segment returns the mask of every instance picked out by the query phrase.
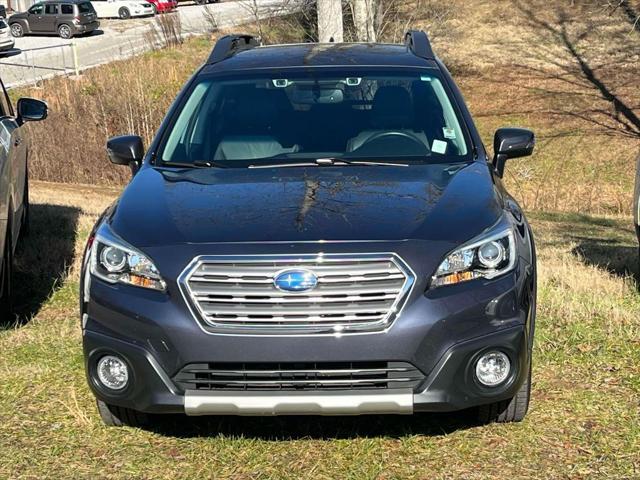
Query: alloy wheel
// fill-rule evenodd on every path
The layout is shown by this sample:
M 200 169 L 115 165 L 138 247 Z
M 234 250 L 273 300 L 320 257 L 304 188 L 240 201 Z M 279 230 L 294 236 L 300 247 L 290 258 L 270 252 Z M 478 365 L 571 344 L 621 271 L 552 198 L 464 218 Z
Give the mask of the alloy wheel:
M 60 37 L 64 39 L 68 39 L 72 36 L 70 27 L 67 25 L 65 25 L 64 24 L 59 27 L 58 32 Z

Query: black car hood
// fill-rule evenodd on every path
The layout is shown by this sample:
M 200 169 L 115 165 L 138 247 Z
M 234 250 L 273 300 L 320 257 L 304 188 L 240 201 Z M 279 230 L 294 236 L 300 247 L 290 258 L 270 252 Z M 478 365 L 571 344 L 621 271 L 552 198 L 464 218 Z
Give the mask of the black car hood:
M 372 240 L 441 240 L 458 244 L 469 239 L 495 223 L 503 211 L 486 164 L 476 162 L 465 164 L 439 164 L 402 167 L 375 167 L 353 166 L 263 169 L 199 169 L 177 170 L 145 168 L 139 172 L 124 192 L 109 219 L 112 229 L 133 246 L 157 246 L 189 243 L 340 240 L 345 241 Z

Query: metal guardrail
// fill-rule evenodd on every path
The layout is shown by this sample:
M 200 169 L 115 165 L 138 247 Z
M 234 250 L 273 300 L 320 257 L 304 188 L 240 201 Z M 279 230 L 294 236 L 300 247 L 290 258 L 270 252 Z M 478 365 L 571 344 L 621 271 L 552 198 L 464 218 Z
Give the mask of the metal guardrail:
M 73 42 L 56 45 L 52 45 L 44 47 L 40 47 L 9 50 L 7 54 L 12 55 L 7 58 L 0 57 L 0 65 L 5 65 L 11 67 L 19 67 L 31 69 L 35 76 L 36 69 L 41 70 L 49 70 L 53 72 L 64 72 L 65 74 L 72 73 L 76 75 L 80 75 L 80 63 L 78 60 L 78 46 Z M 60 50 L 60 56 L 62 60 L 61 66 L 45 65 L 38 65 L 33 52 L 42 51 L 45 50 Z M 71 58 L 72 64 L 69 68 L 67 65 L 67 56 L 64 51 L 71 49 Z M 11 58 L 24 56 L 26 63 L 11 62 Z M 16 50 L 19 52 L 13 55 L 10 54 Z M 28 55 L 29 51 L 32 54 Z

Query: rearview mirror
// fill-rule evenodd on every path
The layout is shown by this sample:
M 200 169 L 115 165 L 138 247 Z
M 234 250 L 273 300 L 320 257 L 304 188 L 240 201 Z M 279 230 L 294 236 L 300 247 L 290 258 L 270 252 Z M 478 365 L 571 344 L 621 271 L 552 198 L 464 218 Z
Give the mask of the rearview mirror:
M 500 177 L 503 177 L 506 160 L 532 155 L 535 144 L 535 137 L 533 132 L 527 129 L 515 128 L 501 128 L 496 131 L 494 138 L 494 158 L 493 163 L 496 174 Z
M 131 167 L 133 175 L 136 173 L 144 157 L 144 145 L 141 137 L 133 135 L 127 135 L 114 137 L 108 140 L 107 145 L 107 152 L 112 163 L 118 165 L 127 165 Z
M 29 98 L 20 98 L 17 103 L 17 120 L 20 125 L 26 122 L 40 121 L 46 119 L 48 115 L 48 107 L 46 103 L 40 100 Z

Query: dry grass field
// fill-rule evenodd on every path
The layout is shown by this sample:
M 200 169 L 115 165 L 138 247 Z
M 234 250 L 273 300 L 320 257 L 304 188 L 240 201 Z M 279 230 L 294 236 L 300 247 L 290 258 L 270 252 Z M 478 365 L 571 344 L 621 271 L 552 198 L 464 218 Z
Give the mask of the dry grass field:
M 637 241 L 630 216 L 634 160 L 640 147 L 640 33 L 623 9 L 609 10 L 605 1 L 450 0 L 436 25 L 427 10 L 414 11 L 417 0 L 407 0 L 406 18 L 433 31 L 435 47 L 451 69 L 468 102 L 488 146 L 497 126 L 518 125 L 535 129 L 538 139 L 535 156 L 508 164 L 508 187 L 526 208 L 537 240 L 539 260 L 539 310 L 534 358 L 533 399 L 529 415 L 521 424 L 478 426 L 467 413 L 349 418 L 286 417 L 268 418 L 168 418 L 154 430 L 108 429 L 101 424 L 84 377 L 77 303 L 79 258 L 92 224 L 128 180 L 128 171 L 107 164 L 103 142 L 112 134 L 136 132 L 150 138 L 179 87 L 210 50 L 211 39 L 192 39 L 181 46 L 91 70 L 80 80 L 55 79 L 25 93 L 47 99 L 53 110 L 49 120 L 33 128 L 38 140 L 34 145 L 32 197 L 32 232 L 17 254 L 17 322 L 0 331 L 0 478 L 110 478 L 179 479 L 220 478 L 399 479 L 640 478 L 640 303 Z M 441 9 L 446 4 L 422 0 L 421 5 Z

